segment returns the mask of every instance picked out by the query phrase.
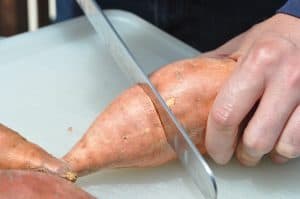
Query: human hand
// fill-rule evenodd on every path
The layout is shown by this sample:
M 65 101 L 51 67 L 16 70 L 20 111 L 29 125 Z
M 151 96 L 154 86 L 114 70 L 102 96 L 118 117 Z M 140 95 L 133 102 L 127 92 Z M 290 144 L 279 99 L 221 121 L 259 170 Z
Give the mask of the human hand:
M 218 164 L 226 164 L 231 158 L 235 151 L 238 160 L 243 164 L 249 166 L 253 166 L 257 164 L 265 154 L 271 153 L 272 159 L 276 162 L 281 163 L 285 162 L 289 159 L 300 156 L 300 108 L 299 104 L 300 100 L 300 19 L 284 14 L 277 14 L 267 20 L 255 26 L 248 31 L 244 33 L 215 50 L 204 54 L 213 55 L 228 56 L 237 60 L 237 66 L 235 70 L 216 98 L 209 115 L 207 126 L 207 132 L 205 142 L 208 153 Z M 242 121 L 259 100 L 258 106 L 244 130 L 243 134 L 239 134 L 239 128 Z

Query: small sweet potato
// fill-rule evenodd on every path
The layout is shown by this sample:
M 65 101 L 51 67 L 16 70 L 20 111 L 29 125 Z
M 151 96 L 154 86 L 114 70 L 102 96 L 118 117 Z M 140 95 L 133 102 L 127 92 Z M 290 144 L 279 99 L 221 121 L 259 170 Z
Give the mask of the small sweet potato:
M 0 124 L 0 169 L 27 169 L 45 172 L 60 176 L 60 177 L 65 178 L 71 181 L 75 181 L 77 177 L 77 174 L 71 171 L 67 164 L 67 163 L 52 156 L 39 146 L 28 141 L 18 133 L 10 129 L 5 126 Z
M 124 92 L 109 105 L 97 118 L 82 138 L 71 150 L 64 158 L 79 175 L 84 175 L 102 168 L 134 167 L 157 166 L 175 158 L 175 154 L 169 145 L 166 138 L 164 128 L 154 102 L 141 85 L 135 85 Z M 152 74 L 150 79 L 173 112 L 185 128 L 201 152 L 205 152 L 203 141 L 206 123 L 209 110 L 220 88 L 229 75 L 233 71 L 236 61 L 229 58 L 194 58 L 173 63 L 162 68 Z
M 57 176 L 49 174 L 34 171 L 24 170 L 0 170 L 0 199 L 94 199 L 94 197 L 82 190 L 72 183 Z

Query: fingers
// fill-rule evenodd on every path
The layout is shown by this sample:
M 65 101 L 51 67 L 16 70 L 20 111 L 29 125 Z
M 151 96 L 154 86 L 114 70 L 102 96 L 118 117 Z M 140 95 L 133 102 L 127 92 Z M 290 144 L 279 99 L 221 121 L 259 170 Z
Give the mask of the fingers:
M 279 79 L 277 82 L 275 81 L 267 88 L 261 101 L 254 115 L 248 124 L 247 128 L 245 129 L 243 137 L 239 145 L 237 152 L 237 157 L 241 163 L 247 166 L 253 166 L 257 164 L 264 155 L 272 151 L 291 114 L 294 110 L 297 105 L 297 101 L 296 101 L 293 93 L 287 89 L 283 89 L 280 85 Z M 295 150 L 294 145 L 292 149 L 286 147 L 291 147 L 291 145 L 285 145 L 286 142 L 280 141 L 278 144 L 280 151 L 279 155 L 273 156 L 280 162 L 285 161 L 281 158 L 285 157 L 286 153 L 295 153 L 299 151 L 282 151 L 284 150 Z M 286 140 L 291 138 L 290 134 L 286 133 L 287 134 L 281 138 L 286 141 Z M 291 96 L 288 98 L 284 97 L 286 96 Z M 292 129 L 288 132 L 291 133 Z M 298 155 L 297 153 L 292 155 Z
M 243 119 L 258 100 L 260 98 L 260 103 L 254 115 L 248 124 L 237 148 L 237 157 L 241 163 L 250 166 L 256 165 L 263 156 L 272 151 L 276 144 L 276 151 L 272 156 L 274 161 L 281 162 L 285 162 L 289 158 L 300 156 L 299 150 L 300 136 L 296 132 L 299 127 L 295 123 L 300 123 L 297 119 L 288 122 L 289 118 L 292 114 L 299 103 L 300 72 L 298 68 L 300 63 L 298 58 L 300 53 L 299 49 L 287 39 L 276 36 L 269 35 L 263 39 L 259 39 L 253 43 L 246 53 L 238 62 L 237 68 L 217 96 L 209 114 L 207 125 L 207 129 L 205 142 L 208 153 L 218 164 L 226 164 L 230 159 L 234 151 L 238 137 L 238 127 Z M 284 128 L 287 122 L 290 127 Z M 297 118 L 300 116 L 293 116 Z
M 265 154 L 271 152 L 281 135 L 290 117 L 299 103 L 298 95 L 299 75 L 295 70 L 295 67 L 298 59 L 291 57 L 294 47 L 285 41 L 278 43 L 277 41 L 278 48 L 274 48 L 282 50 L 274 50 L 271 45 L 267 48 L 263 45 L 257 47 L 257 52 L 253 51 L 252 56 L 257 54 L 256 63 L 264 69 L 265 74 L 266 88 L 259 105 L 254 115 L 250 121 L 239 144 L 237 151 L 237 157 L 242 164 L 249 166 L 253 166 L 257 164 Z M 281 150 L 279 154 L 276 149 L 276 153 L 272 156 L 274 161 L 281 162 L 286 162 L 286 157 Z M 282 55 L 288 51 L 290 55 L 288 62 Z M 278 142 L 278 146 L 281 146 L 280 150 L 287 149 L 283 147 L 283 142 Z
M 237 137 L 238 128 L 240 123 L 263 93 L 264 85 L 263 79 L 262 77 L 243 69 L 236 70 L 218 95 L 214 103 L 208 118 L 206 139 L 205 142 L 208 153 L 218 164 L 226 164 L 230 159 L 235 149 L 235 144 Z
M 256 165 L 265 154 L 271 152 L 277 141 L 285 125 L 296 106 L 296 102 L 293 97 L 289 98 L 284 98 L 281 96 L 292 96 L 292 94 L 282 90 L 279 86 L 278 82 L 274 82 L 271 86 L 267 88 L 255 113 L 244 132 L 243 136 L 237 150 L 237 157 L 241 163 L 247 166 L 252 166 Z M 274 156 L 279 162 L 284 160 L 279 160 L 281 156 Z M 286 148 L 279 148 L 282 150 L 291 150 Z M 279 147 L 284 146 L 281 141 Z
M 295 158 L 299 157 L 300 155 L 300 106 L 298 106 L 291 116 L 284 130 L 283 131 L 281 136 L 275 149 L 278 154 L 283 157 L 288 159 Z

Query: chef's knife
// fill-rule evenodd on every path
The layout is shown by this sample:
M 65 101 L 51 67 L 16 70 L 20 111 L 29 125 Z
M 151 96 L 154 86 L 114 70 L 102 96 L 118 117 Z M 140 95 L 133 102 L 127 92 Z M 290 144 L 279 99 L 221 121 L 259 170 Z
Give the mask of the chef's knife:
M 127 46 L 104 13 L 94 0 L 77 0 L 79 5 L 94 28 L 99 36 L 103 38 L 107 48 L 117 64 L 126 75 L 132 83 L 139 84 L 151 98 L 155 105 L 156 109 L 157 109 L 165 131 L 168 142 L 176 153 L 184 168 L 186 169 L 198 188 L 205 198 L 209 198 L 213 199 L 217 198 L 217 186 L 214 175 L 207 163 L 197 149 L 183 127 L 178 121 L 148 78 L 139 66 L 134 57 Z

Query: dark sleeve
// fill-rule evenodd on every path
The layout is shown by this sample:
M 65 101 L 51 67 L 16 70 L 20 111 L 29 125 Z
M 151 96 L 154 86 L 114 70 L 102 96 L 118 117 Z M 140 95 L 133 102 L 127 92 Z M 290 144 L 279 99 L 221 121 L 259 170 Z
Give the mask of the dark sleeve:
M 294 16 L 300 18 L 300 0 L 288 0 L 285 5 L 278 10 L 277 13 L 282 13 Z
M 81 10 L 77 4 L 75 0 L 56 0 L 57 12 L 57 17 L 56 22 L 64 21 L 65 20 L 78 16 L 82 15 L 82 11 Z

